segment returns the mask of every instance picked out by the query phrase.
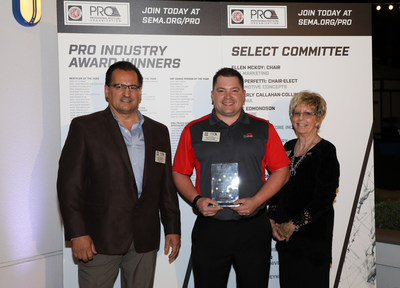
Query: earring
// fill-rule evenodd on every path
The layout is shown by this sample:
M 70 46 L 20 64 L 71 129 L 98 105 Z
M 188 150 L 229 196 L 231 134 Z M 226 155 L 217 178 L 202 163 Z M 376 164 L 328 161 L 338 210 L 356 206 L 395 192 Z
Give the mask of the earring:
M 318 129 L 321 127 L 317 124 L 316 127 Z

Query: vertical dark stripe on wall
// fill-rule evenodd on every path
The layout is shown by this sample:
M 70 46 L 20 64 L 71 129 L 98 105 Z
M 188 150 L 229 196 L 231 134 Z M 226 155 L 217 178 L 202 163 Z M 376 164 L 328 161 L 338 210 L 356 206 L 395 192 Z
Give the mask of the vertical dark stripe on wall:
M 371 149 L 373 140 L 373 131 L 371 126 L 371 130 L 365 153 L 364 159 L 361 171 L 355 196 L 351 213 L 349 220 L 346 234 L 338 267 L 337 272 L 335 279 L 334 288 L 338 288 L 345 259 L 346 253 L 351 232 L 359 199 L 364 178 L 366 169 L 368 162 Z

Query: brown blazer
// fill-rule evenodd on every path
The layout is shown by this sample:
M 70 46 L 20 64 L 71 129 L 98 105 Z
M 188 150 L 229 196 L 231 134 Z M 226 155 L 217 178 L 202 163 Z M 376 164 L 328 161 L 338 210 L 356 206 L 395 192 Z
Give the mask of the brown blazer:
M 176 190 L 173 183 L 171 172 L 171 151 L 169 133 L 166 126 L 146 117 L 142 126 L 145 139 L 145 159 L 142 194 L 139 199 L 132 169 L 125 143 L 119 127 L 111 112 L 110 107 L 102 111 L 72 119 L 67 138 L 60 157 L 57 186 L 60 208 L 64 223 L 65 235 L 66 240 L 85 235 L 90 235 L 94 242 L 97 252 L 102 254 L 119 255 L 123 254 L 127 251 L 133 240 L 136 251 L 141 253 L 158 249 L 160 242 L 160 215 L 164 228 L 165 234 L 180 234 L 180 215 Z M 156 151 L 165 153 L 166 157 L 156 158 Z

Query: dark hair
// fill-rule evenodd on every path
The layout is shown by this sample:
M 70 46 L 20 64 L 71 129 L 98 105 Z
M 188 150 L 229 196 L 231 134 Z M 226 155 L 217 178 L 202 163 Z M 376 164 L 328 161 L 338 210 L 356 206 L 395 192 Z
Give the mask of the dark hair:
M 106 73 L 105 80 L 105 85 L 110 86 L 111 82 L 112 74 L 116 69 L 120 69 L 126 71 L 134 71 L 137 75 L 139 87 L 141 87 L 143 83 L 143 77 L 138 68 L 130 62 L 126 61 L 120 61 L 115 63 L 110 66 L 109 67 Z
M 217 71 L 213 78 L 213 88 L 212 86 L 213 90 L 216 84 L 218 76 L 229 77 L 237 77 L 239 81 L 239 83 L 242 89 L 244 89 L 244 81 L 242 75 L 236 70 L 232 68 L 228 68 L 226 67 Z

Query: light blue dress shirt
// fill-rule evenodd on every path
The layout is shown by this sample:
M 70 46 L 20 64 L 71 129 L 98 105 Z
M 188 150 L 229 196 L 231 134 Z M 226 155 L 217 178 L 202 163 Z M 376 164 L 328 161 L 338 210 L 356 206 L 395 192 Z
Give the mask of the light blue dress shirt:
M 145 141 L 142 126 L 144 119 L 143 115 L 137 109 L 137 113 L 139 118 L 139 122 L 133 124 L 130 131 L 122 125 L 115 115 L 111 108 L 111 111 L 119 126 L 125 142 L 129 156 L 135 179 L 136 184 L 138 191 L 138 197 L 140 197 L 142 193 L 143 176 L 145 157 Z

